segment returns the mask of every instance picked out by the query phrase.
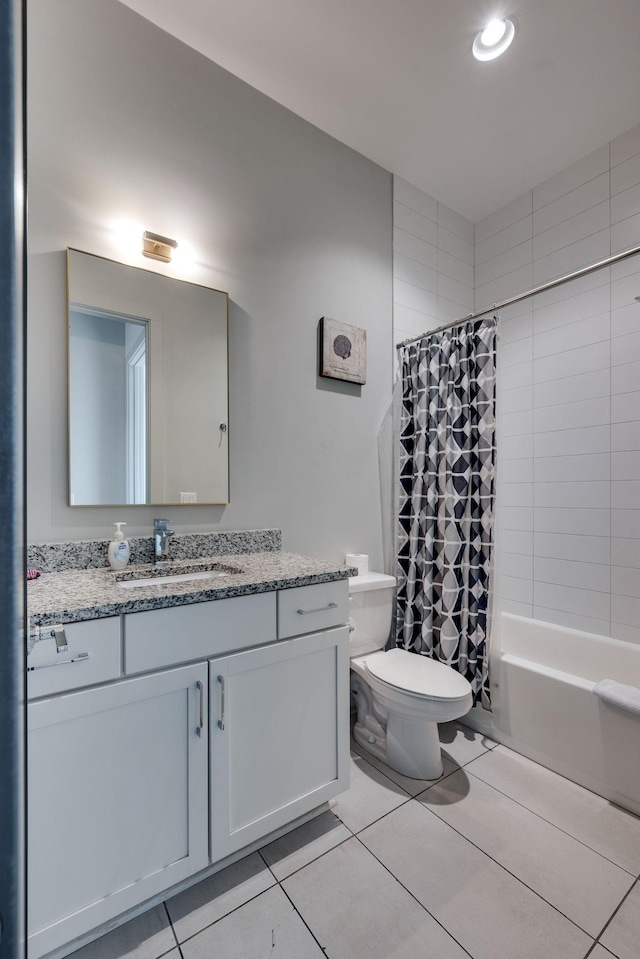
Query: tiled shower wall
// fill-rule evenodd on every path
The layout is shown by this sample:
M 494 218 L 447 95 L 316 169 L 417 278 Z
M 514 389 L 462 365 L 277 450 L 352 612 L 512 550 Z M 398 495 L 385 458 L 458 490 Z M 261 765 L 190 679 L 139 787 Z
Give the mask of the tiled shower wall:
M 474 229 L 471 223 L 450 209 L 398 177 L 394 177 L 394 239 L 393 262 L 394 288 L 394 344 L 434 328 L 473 310 L 474 298 Z
M 639 256 L 500 311 L 502 319 L 499 364 L 499 540 L 501 606 L 518 614 L 640 643 L 640 302 L 640 260 Z M 479 309 L 640 242 L 640 126 L 588 156 L 475 225 L 475 305 Z

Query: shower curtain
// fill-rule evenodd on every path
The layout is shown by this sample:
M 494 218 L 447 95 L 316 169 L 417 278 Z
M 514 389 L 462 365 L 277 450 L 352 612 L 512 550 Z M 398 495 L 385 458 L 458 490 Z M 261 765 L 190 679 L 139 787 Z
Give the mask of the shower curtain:
M 496 448 L 495 435 L 496 318 L 469 322 L 444 331 L 426 335 L 419 341 L 399 348 L 403 387 L 400 441 L 397 620 L 396 644 L 402 648 L 431 657 L 459 671 L 472 685 L 474 702 L 490 710 L 488 628 L 494 509 Z

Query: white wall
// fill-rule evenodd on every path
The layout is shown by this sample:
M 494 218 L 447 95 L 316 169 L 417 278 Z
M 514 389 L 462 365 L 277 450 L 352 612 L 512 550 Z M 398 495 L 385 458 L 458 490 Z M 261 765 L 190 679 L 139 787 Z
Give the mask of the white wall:
M 382 562 L 376 433 L 390 397 L 392 376 L 391 175 L 294 115 L 113 0 L 30 0 L 28 32 L 29 247 L 28 390 L 28 541 L 108 537 L 114 519 L 126 520 L 128 533 L 149 532 L 156 509 L 140 507 L 71 509 L 67 506 L 65 250 L 67 245 L 179 276 L 230 292 L 230 416 L 231 506 L 173 508 L 168 517 L 179 531 L 281 527 L 285 548 L 338 560 L 346 551 L 369 552 L 373 568 Z M 323 314 L 366 328 L 368 347 L 367 384 L 361 387 L 317 377 L 317 324 Z M 123 219 L 138 220 L 144 228 L 190 241 L 195 251 L 195 264 L 189 272 L 123 254 L 113 245 L 112 223 Z
M 394 175 L 393 281 L 394 325 L 393 337 L 394 379 L 399 376 L 397 344 L 464 316 L 474 309 L 474 228 L 471 222 L 406 181 Z M 396 519 L 399 502 L 399 478 L 394 460 L 387 483 L 391 488 L 387 498 L 393 500 L 393 515 L 384 531 L 386 571 L 396 573 Z M 401 411 L 401 395 L 396 390 L 393 413 L 388 420 L 385 436 L 385 455 L 396 456 L 399 445 L 399 427 Z M 389 430 L 393 430 L 393 440 L 389 435 Z
M 514 613 L 640 643 L 640 306 L 633 298 L 640 294 L 640 256 L 502 310 L 499 362 L 499 515 L 501 528 L 503 608 Z M 478 309 L 640 243 L 640 126 L 588 156 L 475 225 L 476 305 Z
M 471 312 L 474 304 L 474 225 L 452 210 L 399 177 L 394 176 L 394 238 L 393 243 L 394 345 Z

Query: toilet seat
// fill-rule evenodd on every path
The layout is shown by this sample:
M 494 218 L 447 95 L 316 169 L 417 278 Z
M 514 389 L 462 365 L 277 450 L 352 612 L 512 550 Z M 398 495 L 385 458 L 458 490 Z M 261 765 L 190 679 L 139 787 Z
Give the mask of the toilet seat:
M 365 661 L 367 669 L 378 681 L 389 687 L 418 697 L 445 702 L 461 700 L 469 696 L 471 688 L 466 678 L 448 666 L 425 656 L 415 654 L 403 649 L 397 648 L 386 652 L 375 653 L 366 657 Z

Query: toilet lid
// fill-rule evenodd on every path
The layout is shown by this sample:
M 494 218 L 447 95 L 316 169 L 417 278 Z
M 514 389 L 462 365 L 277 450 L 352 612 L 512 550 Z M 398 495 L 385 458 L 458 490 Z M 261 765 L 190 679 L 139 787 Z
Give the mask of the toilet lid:
M 414 654 L 402 649 L 397 648 L 386 652 L 376 653 L 366 658 L 367 668 L 374 677 L 389 685 L 416 695 L 421 695 L 439 699 L 459 699 L 471 694 L 471 687 L 468 681 L 459 673 L 453 669 L 428 657 Z

